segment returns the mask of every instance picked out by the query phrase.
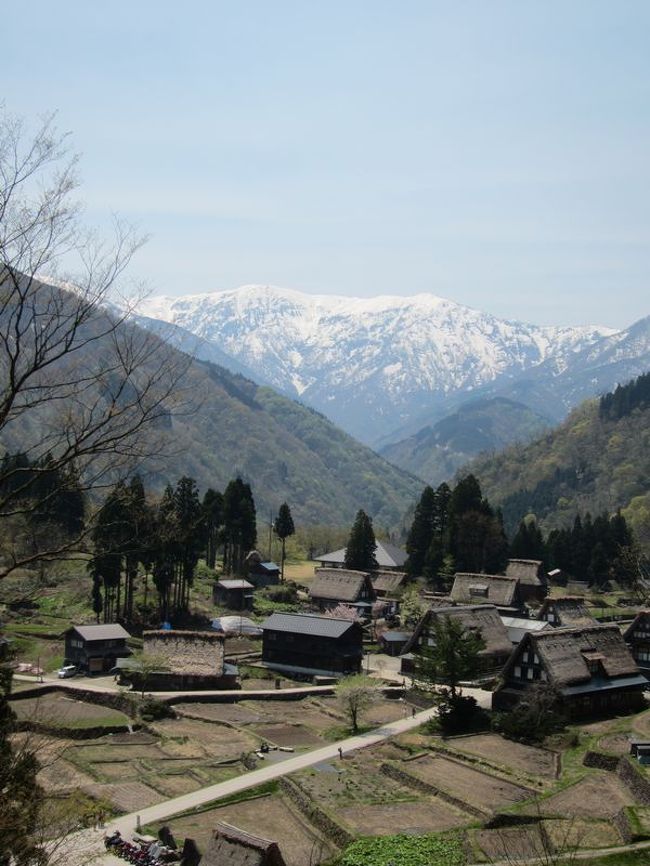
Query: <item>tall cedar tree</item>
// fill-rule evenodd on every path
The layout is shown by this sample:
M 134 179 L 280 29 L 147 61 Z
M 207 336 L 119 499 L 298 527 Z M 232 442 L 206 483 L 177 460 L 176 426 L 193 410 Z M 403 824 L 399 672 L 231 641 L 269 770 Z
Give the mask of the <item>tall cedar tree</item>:
M 375 569 L 377 565 L 375 554 L 377 546 L 371 520 L 363 510 L 358 510 L 346 547 L 345 562 L 346 568 L 365 571 Z
M 280 538 L 282 546 L 281 555 L 281 578 L 284 582 L 285 548 L 287 538 L 295 534 L 295 528 L 289 505 L 285 502 L 280 506 L 277 518 L 274 523 L 274 533 Z
M 461 621 L 456 617 L 435 617 L 433 624 L 433 646 L 423 646 L 421 653 L 416 656 L 416 678 L 432 683 L 444 683 L 449 689 L 452 702 L 456 699 L 460 682 L 474 678 L 480 670 L 480 653 L 485 647 L 485 642 L 479 633 L 465 630 Z
M 243 575 L 245 570 L 244 560 L 248 552 L 254 548 L 257 540 L 256 517 L 256 510 L 250 486 L 239 477 L 229 483 L 224 492 L 223 514 L 224 558 L 224 573 Z
M 431 544 L 434 532 L 434 524 L 436 505 L 436 495 L 432 487 L 427 485 L 424 489 L 415 510 L 413 521 L 410 528 L 405 545 L 408 556 L 406 564 L 406 571 L 410 576 L 415 577 L 422 575 L 427 552 Z
M 209 488 L 204 495 L 202 505 L 204 520 L 204 539 L 206 564 L 214 570 L 216 564 L 217 553 L 221 537 L 221 530 L 223 522 L 224 498 L 222 493 Z

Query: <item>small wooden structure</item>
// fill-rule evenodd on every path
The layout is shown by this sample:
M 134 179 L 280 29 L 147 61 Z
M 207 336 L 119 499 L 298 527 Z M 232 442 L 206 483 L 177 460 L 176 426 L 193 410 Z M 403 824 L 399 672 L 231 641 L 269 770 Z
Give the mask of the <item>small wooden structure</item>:
M 624 632 L 623 637 L 641 671 L 650 679 L 650 610 L 643 610 L 638 613 L 633 621 Z
M 280 583 L 280 568 L 275 562 L 269 561 L 264 561 L 261 554 L 256 550 L 252 550 L 247 555 L 245 561 L 248 581 L 256 588 L 259 588 Z
M 549 623 L 555 627 L 574 627 L 595 625 L 596 621 L 586 606 L 582 596 L 564 596 L 556 598 L 546 598 L 537 615 L 538 619 Z
M 496 606 L 502 613 L 515 615 L 524 609 L 523 601 L 521 597 L 518 578 L 500 575 L 496 575 L 465 573 L 456 573 L 449 599 L 457 604 L 470 605 L 478 605 L 482 604 Z
M 403 571 L 408 556 L 405 551 L 390 543 L 376 540 L 375 560 L 377 564 L 377 570 L 384 571 Z M 346 547 L 315 557 L 314 561 L 319 563 L 324 568 L 346 568 L 345 563 Z
M 201 866 L 286 866 L 277 842 L 259 837 L 224 822 L 218 822 L 216 826 L 210 843 L 201 860 Z
M 246 580 L 242 579 L 221 579 L 214 585 L 213 592 L 213 600 L 215 604 L 224 606 L 232 610 L 252 610 L 253 606 L 253 594 L 254 588 L 253 584 Z
M 360 571 L 317 568 L 309 590 L 309 599 L 313 605 L 323 611 L 332 609 L 342 604 L 354 607 L 362 614 L 370 615 L 372 603 L 376 600 L 376 596 L 369 573 Z
M 517 578 L 519 582 L 519 592 L 522 602 L 542 602 L 548 593 L 548 577 L 544 569 L 542 562 L 538 560 L 510 559 L 505 572 L 506 576 Z

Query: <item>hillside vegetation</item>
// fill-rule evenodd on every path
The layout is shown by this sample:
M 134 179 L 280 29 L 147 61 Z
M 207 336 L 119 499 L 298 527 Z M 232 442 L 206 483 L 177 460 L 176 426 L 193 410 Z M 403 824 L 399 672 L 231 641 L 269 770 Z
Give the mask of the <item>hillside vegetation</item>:
M 645 397 L 648 376 L 643 376 L 611 395 L 584 403 L 570 414 L 562 425 L 525 446 L 514 445 L 500 453 L 481 456 L 465 467 L 479 478 L 484 491 L 491 501 L 502 508 L 506 526 L 510 533 L 526 514 L 534 513 L 545 530 L 568 525 L 578 512 L 612 513 L 620 507 L 640 542 L 647 546 L 650 542 L 650 402 Z
M 523 404 L 502 398 L 476 400 L 466 403 L 453 413 L 434 424 L 425 426 L 415 435 L 385 447 L 379 452 L 388 460 L 405 470 L 413 473 L 432 485 L 451 480 L 459 467 L 481 452 L 497 450 L 515 442 L 527 442 L 550 425 L 548 420 Z
M 209 487 L 221 490 L 238 474 L 251 485 L 260 516 L 267 517 L 284 501 L 290 503 L 296 522 L 349 526 L 360 507 L 373 518 L 379 528 L 394 525 L 420 493 L 421 483 L 353 439 L 320 414 L 240 375 L 205 361 L 189 361 L 188 356 L 133 323 L 119 323 L 115 333 L 127 344 L 147 349 L 140 352 L 137 374 L 141 379 L 155 376 L 162 383 L 174 388 L 155 423 L 138 433 L 137 452 L 148 456 L 138 467 L 147 488 L 159 492 L 182 476 L 194 477 L 202 493 Z M 46 432 L 58 422 L 58 402 L 46 402 L 2 430 L 0 452 L 14 454 L 27 451 L 44 440 Z M 101 363 L 104 356 L 110 354 L 112 334 L 107 332 L 67 359 L 52 367 L 66 379 Z M 98 374 L 96 383 L 86 384 L 85 399 L 101 407 L 109 401 L 111 390 L 101 391 L 103 379 Z M 67 293 L 55 287 L 47 287 L 54 299 L 65 303 Z M 100 321 L 109 323 L 111 314 L 106 312 Z

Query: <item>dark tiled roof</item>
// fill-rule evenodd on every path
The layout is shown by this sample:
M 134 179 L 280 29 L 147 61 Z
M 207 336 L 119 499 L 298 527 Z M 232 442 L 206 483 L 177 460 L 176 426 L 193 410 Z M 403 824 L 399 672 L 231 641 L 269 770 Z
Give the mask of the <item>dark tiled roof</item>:
M 84 640 L 89 641 L 102 640 L 125 639 L 130 637 L 129 633 L 119 624 L 89 624 L 91 625 L 72 626 L 72 630 L 76 631 Z
M 262 629 L 331 638 L 338 638 L 356 624 L 352 621 L 323 616 L 306 614 L 276 613 L 271 615 L 262 625 Z
M 396 546 L 384 541 L 376 541 L 377 546 L 375 553 L 375 559 L 379 568 L 401 568 L 405 563 L 408 555 L 402 550 Z M 346 548 L 342 548 L 314 558 L 315 561 L 319 561 L 325 563 L 339 563 L 344 564 L 345 558 Z

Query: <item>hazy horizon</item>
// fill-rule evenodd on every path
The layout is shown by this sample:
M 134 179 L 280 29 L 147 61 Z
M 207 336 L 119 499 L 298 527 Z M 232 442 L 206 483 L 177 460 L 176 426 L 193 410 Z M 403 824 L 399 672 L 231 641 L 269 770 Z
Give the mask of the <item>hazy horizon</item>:
M 599 323 L 620 329 L 648 314 L 650 259 L 650 137 L 648 32 L 650 7 L 644 0 L 519 3 L 509 0 L 455 4 L 414 0 L 399 7 L 385 0 L 312 4 L 255 0 L 243 5 L 197 1 L 181 7 L 147 1 L 99 6 L 74 0 L 57 6 L 37 0 L 27 8 L 14 5 L 5 10 L 6 45 L 2 61 L 5 108 L 30 120 L 56 109 L 59 129 L 71 131 L 71 147 L 81 152 L 82 191 L 89 221 L 106 227 L 115 211 L 152 236 L 134 261 L 129 274 L 157 294 L 180 295 L 251 283 L 293 287 L 307 293 L 365 297 L 432 293 L 503 318 L 546 324 Z

